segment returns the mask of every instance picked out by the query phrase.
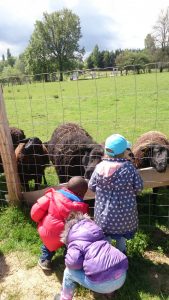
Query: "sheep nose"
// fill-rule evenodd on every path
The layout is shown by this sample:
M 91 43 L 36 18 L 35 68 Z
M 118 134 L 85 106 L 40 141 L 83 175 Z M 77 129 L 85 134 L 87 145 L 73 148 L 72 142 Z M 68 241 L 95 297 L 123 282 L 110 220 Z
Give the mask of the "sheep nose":
M 167 167 L 166 163 L 164 162 L 160 162 L 158 165 L 157 171 L 158 170 L 160 172 L 165 172 Z
M 94 170 L 89 169 L 87 170 L 86 171 L 84 175 L 85 180 L 86 179 L 90 179 L 91 176 Z

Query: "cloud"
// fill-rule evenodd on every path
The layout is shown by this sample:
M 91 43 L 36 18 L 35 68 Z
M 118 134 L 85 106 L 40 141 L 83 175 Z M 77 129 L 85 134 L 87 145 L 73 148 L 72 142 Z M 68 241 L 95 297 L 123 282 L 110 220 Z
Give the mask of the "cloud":
M 168 0 L 126 0 L 120 0 L 116 1 L 108 0 L 102 1 L 104 0 L 59 0 L 55 1 L 51 0 L 17 0 L 13 1 L 9 0 L 0 0 L 0 56 L 6 53 L 7 48 L 10 48 L 12 55 L 19 55 L 26 47 L 33 32 L 36 20 L 42 20 L 43 12 L 47 11 L 48 13 L 65 8 L 66 7 L 70 9 L 80 17 L 81 27 L 83 36 L 80 42 L 81 46 L 85 46 L 86 52 L 92 51 L 95 45 L 98 44 L 100 50 L 106 49 L 111 51 L 120 48 L 143 48 L 146 35 L 151 32 L 153 26 L 156 22 L 161 9 L 166 9 L 168 5 Z
M 37 1 L 29 0 L 30 1 L 24 0 L 16 0 L 14 1 L 6 0 L 4 1 L 0 1 L 0 55 L 5 54 L 7 49 L 6 47 L 10 48 L 13 55 L 17 55 L 21 53 L 27 45 L 34 28 L 34 25 L 37 19 L 41 19 L 44 11 L 48 9 L 48 5 L 44 6 L 42 5 L 43 1 L 35 0 Z

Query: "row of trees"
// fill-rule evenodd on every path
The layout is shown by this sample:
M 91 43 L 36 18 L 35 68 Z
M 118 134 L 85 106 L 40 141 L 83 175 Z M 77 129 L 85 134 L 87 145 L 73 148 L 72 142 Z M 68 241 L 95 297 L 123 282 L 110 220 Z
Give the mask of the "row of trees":
M 30 38 L 28 46 L 22 54 L 17 58 L 13 57 L 10 52 L 10 49 L 7 49 L 7 54 L 2 56 L 2 60 L 0 63 L 0 72 L 3 77 L 16 74 L 18 77 L 25 73 L 29 74 L 50 73 L 59 70 L 60 74 L 60 80 L 63 80 L 63 72 L 67 70 L 87 68 L 106 68 L 118 65 L 122 68 L 127 65 L 133 65 L 142 66 L 149 63 L 157 61 L 165 62 L 169 62 L 169 6 L 166 10 L 161 12 L 157 21 L 153 28 L 153 32 L 148 34 L 145 39 L 145 49 L 118 49 L 115 51 L 107 51 L 109 50 L 100 51 L 98 45 L 96 45 L 90 55 L 84 60 L 83 59 L 85 52 L 84 48 L 81 48 L 79 42 L 82 36 L 81 31 L 80 20 L 78 16 L 68 9 L 64 9 L 50 14 L 44 12 L 42 21 L 36 21 L 34 30 Z

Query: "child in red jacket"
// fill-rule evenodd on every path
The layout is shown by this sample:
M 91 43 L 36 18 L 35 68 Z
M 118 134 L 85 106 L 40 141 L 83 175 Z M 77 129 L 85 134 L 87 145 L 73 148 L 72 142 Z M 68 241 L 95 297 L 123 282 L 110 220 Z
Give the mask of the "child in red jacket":
M 79 176 L 75 176 L 68 181 L 67 187 L 59 190 L 55 190 L 52 188 L 47 191 L 44 196 L 38 199 L 36 203 L 32 206 L 31 213 L 31 217 L 34 221 L 38 223 L 38 231 L 43 244 L 41 248 L 42 254 L 38 262 L 39 266 L 44 270 L 51 270 L 51 260 L 57 249 L 63 246 L 63 244 L 60 240 L 60 235 L 64 228 L 65 222 L 68 216 L 71 211 L 79 211 L 83 213 L 88 212 L 88 204 L 84 203 L 83 197 L 87 191 L 88 187 L 86 180 Z

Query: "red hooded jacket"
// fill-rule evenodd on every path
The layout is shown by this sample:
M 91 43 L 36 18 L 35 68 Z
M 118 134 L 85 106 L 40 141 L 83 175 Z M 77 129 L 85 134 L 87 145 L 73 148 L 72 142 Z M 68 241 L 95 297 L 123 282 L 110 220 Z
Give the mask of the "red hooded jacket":
M 31 217 L 34 221 L 38 223 L 38 231 L 41 239 L 44 244 L 50 251 L 54 251 L 64 245 L 60 240 L 60 235 L 64 229 L 65 221 L 71 211 L 80 211 L 83 213 L 88 213 L 88 204 L 81 202 L 73 201 L 68 198 L 60 192 L 55 190 L 52 188 L 45 193 L 45 195 L 38 199 L 36 203 L 32 206 L 31 211 Z M 69 189 L 64 188 L 63 190 L 74 195 L 73 193 L 68 190 Z

